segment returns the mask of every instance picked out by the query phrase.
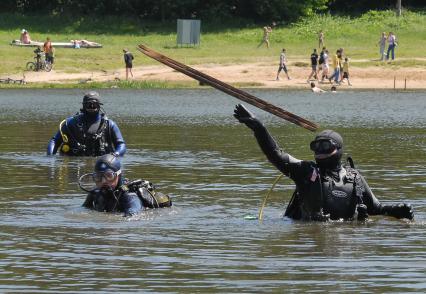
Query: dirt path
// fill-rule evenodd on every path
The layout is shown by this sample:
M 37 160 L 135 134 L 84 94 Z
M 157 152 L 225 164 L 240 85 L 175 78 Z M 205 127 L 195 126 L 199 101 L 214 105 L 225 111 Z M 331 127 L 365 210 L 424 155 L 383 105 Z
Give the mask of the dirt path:
M 208 64 L 193 66 L 197 69 L 216 78 L 228 83 L 236 83 L 242 85 L 271 88 L 310 88 L 306 80 L 310 72 L 310 67 L 295 67 L 294 62 L 289 64 L 289 73 L 292 79 L 287 80 L 283 71 L 280 75 L 281 81 L 275 81 L 277 66 L 265 63 L 234 64 L 230 65 L 214 64 Z M 355 66 L 353 61 L 350 75 L 352 86 L 345 84 L 341 86 L 342 88 L 373 89 L 393 89 L 394 85 L 394 77 L 396 80 L 396 88 L 404 88 L 406 78 L 406 83 L 407 89 L 426 89 L 426 68 L 420 67 L 402 67 L 398 69 L 385 68 L 373 66 L 374 67 L 360 68 Z M 38 83 L 42 82 L 55 83 L 68 83 L 72 82 L 85 83 L 93 81 L 103 82 L 126 78 L 124 69 L 120 69 L 115 71 L 101 72 L 64 73 L 53 70 L 50 72 L 25 72 L 25 78 L 28 83 Z M 191 81 L 192 79 L 163 65 L 157 65 L 153 66 L 141 66 L 133 68 L 134 80 L 177 81 Z M 330 88 L 330 84 L 326 83 L 319 86 L 327 90 Z M 9 77 L 17 79 L 21 79 L 23 75 L 15 75 Z

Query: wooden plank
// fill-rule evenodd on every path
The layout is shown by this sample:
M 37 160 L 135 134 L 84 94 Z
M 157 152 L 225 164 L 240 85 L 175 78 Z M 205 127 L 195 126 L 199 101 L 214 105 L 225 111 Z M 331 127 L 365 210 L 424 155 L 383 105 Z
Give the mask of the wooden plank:
M 139 51 L 152 58 L 170 67 L 203 83 L 211 86 L 236 98 L 268 112 L 293 123 L 309 130 L 314 131 L 318 129 L 318 125 L 303 118 L 265 101 L 240 89 L 234 87 L 217 79 L 163 55 L 141 44 L 137 47 Z

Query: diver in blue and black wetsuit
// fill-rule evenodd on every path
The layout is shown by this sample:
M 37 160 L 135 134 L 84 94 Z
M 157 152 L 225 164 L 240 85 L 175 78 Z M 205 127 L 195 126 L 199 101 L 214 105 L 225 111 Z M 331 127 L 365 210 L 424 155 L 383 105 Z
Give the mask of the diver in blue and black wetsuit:
M 59 130 L 49 142 L 47 148 L 47 155 L 57 154 L 58 149 L 62 155 L 81 156 L 99 156 L 105 154 L 114 154 L 118 156 L 123 156 L 126 151 L 126 145 L 121 133 L 116 123 L 106 117 L 105 113 L 101 112 L 101 108 L 100 97 L 98 93 L 94 91 L 90 91 L 83 96 L 83 106 L 79 113 L 62 121 L 59 126 Z
M 102 212 L 124 212 L 124 216 L 130 216 L 136 214 L 142 210 L 148 208 L 155 208 L 170 207 L 172 203 L 169 196 L 156 191 L 152 183 L 142 180 L 128 181 L 123 175 L 119 158 L 111 154 L 107 154 L 98 158 L 95 165 L 94 173 L 86 174 L 79 178 L 79 183 L 81 188 L 87 192 L 89 192 L 83 205 L 84 207 Z M 83 187 L 82 182 L 90 182 L 95 184 L 95 188 L 88 190 Z
M 281 149 L 262 123 L 240 103 L 234 110 L 234 115 L 239 121 L 252 129 L 260 147 L 269 160 L 276 168 L 295 182 L 296 189 L 284 215 L 295 220 L 307 220 L 322 221 L 343 219 L 348 220 L 364 220 L 370 215 L 385 215 L 413 220 L 414 215 L 411 205 L 403 203 L 394 205 L 382 205 L 374 195 L 364 178 L 353 166 L 353 161 L 350 167 L 342 166 L 341 161 L 343 150 L 343 139 L 338 133 L 328 130 L 320 132 L 310 144 L 310 148 L 314 152 L 315 162 L 296 159 Z

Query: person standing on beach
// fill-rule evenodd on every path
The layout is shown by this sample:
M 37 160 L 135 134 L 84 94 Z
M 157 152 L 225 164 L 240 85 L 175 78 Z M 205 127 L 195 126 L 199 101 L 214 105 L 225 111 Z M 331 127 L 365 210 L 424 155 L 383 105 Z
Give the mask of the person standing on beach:
M 347 79 L 349 87 L 350 86 L 352 86 L 351 82 L 350 84 L 349 75 L 349 62 L 347 57 L 345 57 L 345 61 L 344 61 L 342 66 L 343 70 L 343 74 L 342 78 L 340 82 L 343 82 L 344 79 Z
M 344 52 L 344 48 L 339 48 L 339 53 L 337 55 L 339 60 L 340 68 L 340 76 L 339 80 L 341 81 L 343 78 L 343 61 L 345 57 Z
M 334 71 L 332 76 L 329 77 L 329 80 L 331 84 L 331 80 L 334 78 L 335 83 L 338 84 L 339 84 L 340 74 L 340 60 L 338 56 L 340 54 L 340 50 L 338 50 L 337 49 L 336 54 L 333 55 L 332 60 L 333 67 Z
M 263 28 L 263 38 L 261 42 L 258 46 L 258 48 L 264 44 L 265 43 L 268 49 L 270 45 L 269 41 L 269 37 L 272 31 L 272 27 L 270 26 L 266 26 L 264 27 Z
M 277 82 L 279 79 L 279 75 L 282 70 L 284 71 L 287 76 L 288 80 L 292 79 L 289 77 L 286 65 L 287 61 L 285 53 L 286 53 L 286 49 L 284 47 L 280 55 L 280 62 L 279 67 L 276 78 Z
M 45 42 L 43 46 L 43 50 L 45 54 L 45 60 L 53 65 L 54 59 L 54 49 L 52 44 L 51 41 L 50 37 L 47 37 Z
M 378 43 L 380 47 L 380 57 L 381 55 L 380 61 L 383 61 L 386 55 L 384 52 L 385 50 L 387 38 L 385 31 L 384 33 L 383 31 L 380 39 Z
M 392 60 L 396 59 L 395 58 L 394 54 L 394 50 L 397 45 L 396 38 L 395 34 L 393 32 L 389 32 L 388 41 L 388 47 L 386 59 L 387 61 L 389 58 L 391 52 L 392 56 Z
M 314 79 L 318 79 L 317 72 L 318 61 L 318 57 L 317 50 L 315 49 L 313 49 L 313 52 L 310 57 L 311 61 L 311 67 L 312 69 L 310 74 L 307 80 L 307 83 L 310 83 L 311 78 L 314 77 Z
M 318 35 L 318 40 L 319 44 L 318 47 L 320 50 L 320 48 L 324 47 L 324 34 L 322 30 L 321 30 Z
M 124 56 L 124 60 L 126 68 L 126 80 L 128 80 L 129 72 L 131 76 L 132 77 L 133 77 L 132 68 L 133 67 L 132 63 L 134 58 L 131 52 L 130 53 L 128 49 L 123 49 Z
M 324 46 L 323 54 L 322 71 L 322 75 L 321 82 L 323 82 L 325 78 L 328 78 L 329 70 L 329 66 L 328 62 L 329 56 L 329 52 Z

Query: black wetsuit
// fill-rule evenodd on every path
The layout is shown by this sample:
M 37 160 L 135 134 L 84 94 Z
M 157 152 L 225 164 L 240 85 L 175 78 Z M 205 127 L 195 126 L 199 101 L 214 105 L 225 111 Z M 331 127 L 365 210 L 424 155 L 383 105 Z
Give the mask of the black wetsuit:
M 125 215 L 133 215 L 141 211 L 144 207 L 142 201 L 135 192 L 131 192 L 119 189 L 121 188 L 119 187 L 113 191 L 111 190 L 102 190 L 96 189 L 88 194 L 84 203 L 83 202 L 83 206 L 87 208 L 102 212 L 124 212 Z
M 280 149 L 278 145 L 263 125 L 259 124 L 255 129 L 254 134 L 262 150 L 273 165 L 285 175 L 292 179 L 296 185 L 296 190 L 285 212 L 285 216 L 295 219 L 312 220 L 316 220 L 318 213 L 326 215 L 330 213 L 330 219 L 334 220 L 341 219 L 353 219 L 357 205 L 362 204 L 366 206 L 369 215 L 385 214 L 383 207 L 374 195 L 365 180 L 357 170 L 340 166 L 333 170 L 325 169 L 320 169 L 315 162 L 298 160 Z
M 124 212 L 125 216 L 133 215 L 139 212 L 145 208 L 160 208 L 172 206 L 172 202 L 170 197 L 160 192 L 156 192 L 154 187 L 150 182 L 139 180 L 131 182 L 127 179 L 120 179 L 120 183 L 114 190 L 106 189 L 95 189 L 89 192 L 83 205 L 83 207 L 102 212 Z

